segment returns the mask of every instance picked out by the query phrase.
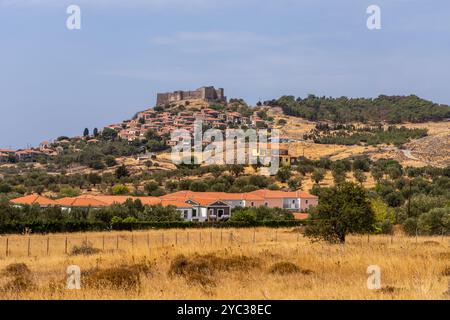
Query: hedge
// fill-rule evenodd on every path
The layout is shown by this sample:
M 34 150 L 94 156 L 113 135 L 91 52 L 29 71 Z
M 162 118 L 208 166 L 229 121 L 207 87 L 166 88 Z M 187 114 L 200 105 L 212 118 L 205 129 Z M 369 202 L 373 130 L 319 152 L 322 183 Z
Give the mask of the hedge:
M 117 230 L 142 230 L 155 228 L 156 229 L 164 229 L 179 228 L 183 229 L 190 228 L 238 228 L 261 227 L 270 227 L 274 228 L 283 227 L 292 227 L 306 224 L 304 222 L 296 220 L 278 220 L 276 221 L 265 221 L 249 222 L 237 221 L 215 222 L 188 222 L 184 221 L 174 222 L 145 222 L 117 223 L 112 225 L 112 229 Z
M 114 230 L 127 230 L 166 229 L 179 228 L 177 229 L 198 228 L 238 228 L 261 227 L 269 227 L 273 228 L 286 227 L 292 227 L 304 225 L 305 221 L 291 220 L 280 220 L 278 221 L 260 221 L 251 223 L 238 221 L 214 222 L 188 222 L 184 221 L 164 222 L 145 221 L 131 222 L 123 222 L 111 224 L 106 222 L 76 221 L 46 221 L 16 222 L 14 221 L 0 224 L 0 234 L 23 233 L 27 228 L 33 233 L 46 233 L 69 232 L 99 231 Z

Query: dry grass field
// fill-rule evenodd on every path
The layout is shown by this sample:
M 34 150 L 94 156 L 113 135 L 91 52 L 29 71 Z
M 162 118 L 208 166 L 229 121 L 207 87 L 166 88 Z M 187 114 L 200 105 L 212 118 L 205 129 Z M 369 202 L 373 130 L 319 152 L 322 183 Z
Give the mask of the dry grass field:
M 450 238 L 434 237 L 409 238 L 401 235 L 391 236 L 350 236 L 345 245 L 331 245 L 324 243 L 312 243 L 294 229 L 259 229 L 248 229 L 158 230 L 134 232 L 116 232 L 20 236 L 0 236 L 0 299 L 7 299 L 449 299 L 450 262 Z M 81 289 L 66 290 L 67 267 L 71 265 L 78 265 L 81 270 Z M 381 269 L 381 290 L 370 290 L 367 286 L 367 269 L 369 265 L 378 265 Z M 81 246 L 86 240 L 92 246 Z

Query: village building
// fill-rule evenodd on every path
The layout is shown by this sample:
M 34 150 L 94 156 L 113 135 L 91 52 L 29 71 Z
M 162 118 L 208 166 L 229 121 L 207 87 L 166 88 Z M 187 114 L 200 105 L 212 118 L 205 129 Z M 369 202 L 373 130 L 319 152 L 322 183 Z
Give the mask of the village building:
M 176 192 L 159 197 L 112 196 L 104 195 L 84 195 L 76 197 L 68 197 L 56 200 L 52 200 L 39 195 L 30 195 L 12 200 L 10 202 L 17 206 L 28 205 L 37 205 L 41 207 L 58 206 L 69 211 L 73 208 L 95 209 L 110 206 L 116 204 L 123 204 L 130 199 L 133 201 L 139 199 L 143 205 L 153 205 L 172 206 L 180 212 L 180 216 L 186 221 L 196 221 L 200 222 L 211 221 L 215 222 L 228 220 L 231 217 L 233 209 L 239 207 L 258 207 L 265 206 L 271 208 L 281 208 L 291 210 L 297 219 L 304 219 L 308 216 L 298 214 L 318 205 L 318 197 L 300 190 L 291 192 L 268 190 L 264 189 L 245 193 L 205 192 L 181 191 Z

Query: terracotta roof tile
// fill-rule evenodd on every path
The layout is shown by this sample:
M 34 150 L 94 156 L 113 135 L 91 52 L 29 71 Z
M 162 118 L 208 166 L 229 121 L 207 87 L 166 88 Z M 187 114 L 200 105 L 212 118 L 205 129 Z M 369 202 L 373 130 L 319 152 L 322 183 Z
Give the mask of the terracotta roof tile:
M 22 197 L 11 200 L 11 203 L 18 204 L 25 204 L 29 205 L 38 204 L 42 206 L 54 206 L 59 204 L 55 201 L 50 199 L 36 194 L 26 196 Z

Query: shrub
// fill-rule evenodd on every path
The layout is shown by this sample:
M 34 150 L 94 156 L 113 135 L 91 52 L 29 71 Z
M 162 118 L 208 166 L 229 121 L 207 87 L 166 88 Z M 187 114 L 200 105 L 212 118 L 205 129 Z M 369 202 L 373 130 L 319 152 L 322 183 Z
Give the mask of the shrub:
M 313 272 L 310 270 L 303 270 L 295 264 L 290 262 L 280 262 L 273 264 L 269 269 L 269 273 L 273 274 L 277 274 L 281 275 L 297 273 L 307 274 L 311 274 Z
M 13 292 L 21 292 L 30 290 L 34 288 L 34 284 L 32 279 L 31 272 L 26 264 L 22 263 L 13 263 L 6 266 L 2 273 L 5 276 L 14 278 L 10 280 L 1 288 L 2 291 Z
M 127 186 L 120 184 L 119 185 L 115 185 L 112 189 L 112 193 L 115 195 L 124 195 L 129 194 L 129 188 Z
M 32 273 L 31 272 L 28 267 L 25 263 L 12 263 L 8 265 L 7 265 L 3 271 L 2 274 L 6 276 L 10 276 L 19 277 L 28 276 Z
M 106 269 L 98 270 L 87 276 L 85 281 L 87 286 L 98 288 L 118 289 L 125 290 L 130 290 L 137 289 L 140 285 L 140 274 L 139 270 L 135 268 L 131 268 L 123 266 L 113 267 Z
M 92 255 L 101 252 L 101 250 L 93 247 L 93 245 L 89 242 L 85 240 L 84 240 L 80 246 L 74 246 L 71 251 L 71 255 Z

